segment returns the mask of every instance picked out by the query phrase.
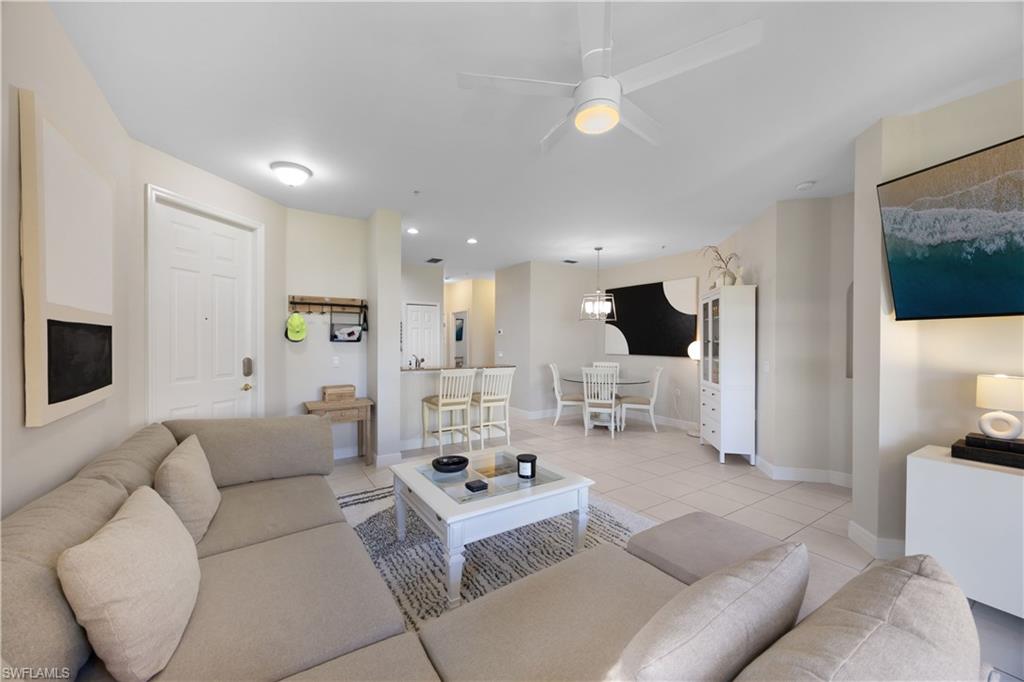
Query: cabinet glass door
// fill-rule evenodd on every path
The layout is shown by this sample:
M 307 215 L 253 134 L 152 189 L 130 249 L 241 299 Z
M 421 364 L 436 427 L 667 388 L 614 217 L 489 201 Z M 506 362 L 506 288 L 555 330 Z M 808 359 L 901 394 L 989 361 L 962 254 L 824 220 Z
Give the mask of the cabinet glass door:
M 711 301 L 711 342 L 710 357 L 711 361 L 710 365 L 710 381 L 715 384 L 720 384 L 719 370 L 720 340 L 719 334 L 720 332 L 720 299 L 716 298 Z
M 701 330 L 702 347 L 701 354 L 702 359 L 701 364 L 702 380 L 706 381 L 710 381 L 710 364 L 711 342 L 710 302 L 706 301 L 702 303 L 701 312 L 702 317 Z

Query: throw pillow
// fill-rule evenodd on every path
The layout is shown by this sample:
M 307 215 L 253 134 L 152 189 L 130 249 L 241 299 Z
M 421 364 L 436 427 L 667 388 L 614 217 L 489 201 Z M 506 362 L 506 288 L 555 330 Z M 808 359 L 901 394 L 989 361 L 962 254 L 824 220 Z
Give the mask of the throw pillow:
M 204 536 L 220 504 L 221 494 L 214 481 L 208 461 L 196 435 L 191 435 L 173 450 L 158 468 L 154 478 L 154 488 L 176 513 L 197 544 Z
M 633 638 L 622 653 L 618 666 L 608 675 L 612 679 L 659 680 L 713 680 L 732 679 L 750 662 L 794 625 L 803 599 L 809 572 L 806 547 L 802 544 L 786 544 L 764 550 L 747 560 L 716 571 L 686 588 L 659 610 Z
M 57 572 L 66 597 L 79 623 L 85 630 L 92 647 L 111 675 L 120 682 L 143 682 L 164 668 L 177 647 L 193 610 L 199 589 L 200 573 L 195 543 L 175 513 L 151 487 L 139 487 L 128 499 L 112 519 L 87 541 L 64 551 L 58 559 Z

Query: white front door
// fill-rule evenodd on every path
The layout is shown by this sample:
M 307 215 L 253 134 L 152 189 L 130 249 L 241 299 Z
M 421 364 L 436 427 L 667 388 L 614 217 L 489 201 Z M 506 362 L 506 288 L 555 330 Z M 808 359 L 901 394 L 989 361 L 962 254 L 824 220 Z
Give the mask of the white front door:
M 408 367 L 411 360 L 415 366 L 414 356 L 423 360 L 422 367 L 441 367 L 440 347 L 439 308 L 438 304 L 424 304 L 406 303 L 404 307 L 403 324 L 403 364 Z
M 254 416 L 255 372 L 243 364 L 247 357 L 257 367 L 255 330 L 254 233 L 250 230 L 155 200 L 150 202 L 148 220 L 148 259 L 150 358 L 150 421 L 178 418 L 209 418 Z

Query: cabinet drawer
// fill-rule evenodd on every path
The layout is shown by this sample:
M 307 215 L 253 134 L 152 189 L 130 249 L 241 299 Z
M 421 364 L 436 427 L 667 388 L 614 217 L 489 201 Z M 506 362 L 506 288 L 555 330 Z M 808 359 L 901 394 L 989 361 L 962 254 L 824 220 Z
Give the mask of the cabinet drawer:
M 346 422 L 357 421 L 365 418 L 364 413 L 363 415 L 364 408 L 360 407 L 355 407 L 351 408 L 333 410 L 329 413 L 330 417 L 333 422 Z
M 701 386 L 701 391 L 700 396 L 702 400 L 709 399 L 716 400 L 716 401 L 720 400 L 720 391 L 719 389 L 706 386 Z
M 710 417 L 716 420 L 721 420 L 721 404 L 720 400 L 717 396 L 713 397 L 709 396 L 702 396 L 700 403 L 702 418 L 706 417 Z
M 701 423 L 701 435 L 704 440 L 718 449 L 721 449 L 721 430 L 720 423 L 716 420 L 702 416 Z

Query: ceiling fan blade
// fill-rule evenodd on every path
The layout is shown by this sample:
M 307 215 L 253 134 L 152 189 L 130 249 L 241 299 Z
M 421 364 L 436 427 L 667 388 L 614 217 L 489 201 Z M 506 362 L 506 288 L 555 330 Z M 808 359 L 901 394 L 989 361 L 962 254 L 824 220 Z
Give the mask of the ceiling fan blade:
M 622 86 L 623 93 L 629 93 L 704 65 L 751 48 L 761 42 L 763 31 L 763 22 L 758 19 L 725 31 L 641 65 L 631 68 L 616 76 Z
M 523 95 L 555 97 L 572 97 L 577 84 L 513 77 L 459 72 L 457 78 L 459 87 L 465 89 L 485 89 L 505 91 Z
M 630 100 L 622 97 L 620 104 L 620 116 L 622 125 L 650 144 L 656 146 L 660 145 L 663 138 L 662 126 Z
M 577 4 L 580 35 L 580 50 L 583 78 L 601 75 L 609 77 L 611 66 L 611 3 L 607 0 L 603 2 L 581 2 Z
M 567 116 L 560 122 L 553 127 L 540 141 L 540 145 L 542 153 L 548 153 L 557 143 L 561 141 L 572 128 L 572 113 L 571 109 Z

